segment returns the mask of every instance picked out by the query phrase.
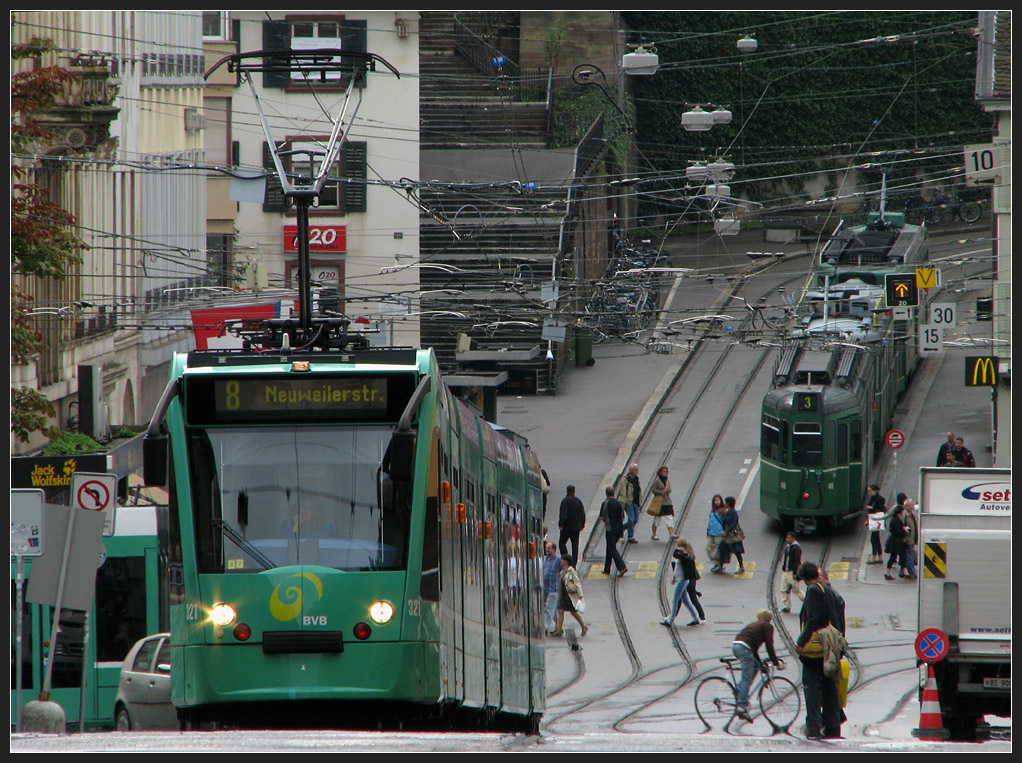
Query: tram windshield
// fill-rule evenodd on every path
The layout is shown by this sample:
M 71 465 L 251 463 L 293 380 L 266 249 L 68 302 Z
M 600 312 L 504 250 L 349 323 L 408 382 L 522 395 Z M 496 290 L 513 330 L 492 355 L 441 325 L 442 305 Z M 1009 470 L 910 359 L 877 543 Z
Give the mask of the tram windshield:
M 796 466 L 821 466 L 823 462 L 823 436 L 820 424 L 813 422 L 796 422 L 793 429 L 792 440 L 792 463 Z
M 192 430 L 189 449 L 199 572 L 246 573 L 290 565 L 317 565 L 343 570 L 393 570 L 405 567 L 411 507 L 409 485 L 389 479 L 387 451 L 393 428 L 384 426 L 338 426 L 330 427 L 256 427 Z

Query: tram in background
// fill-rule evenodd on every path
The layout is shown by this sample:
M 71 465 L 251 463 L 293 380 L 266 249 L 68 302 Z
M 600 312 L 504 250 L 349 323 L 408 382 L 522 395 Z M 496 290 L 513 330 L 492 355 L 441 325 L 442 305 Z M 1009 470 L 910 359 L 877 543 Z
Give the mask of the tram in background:
M 307 725 L 332 727 L 388 725 L 419 719 L 467 719 L 486 728 L 500 722 L 536 733 L 545 702 L 542 572 L 542 507 L 539 462 L 526 444 L 500 433 L 447 390 L 431 350 L 371 349 L 340 340 L 321 350 L 282 350 L 196 352 L 175 356 L 168 385 L 145 442 L 145 483 L 167 486 L 170 508 L 160 529 L 162 559 L 180 569 L 169 589 L 173 700 L 183 728 Z
M 61 611 L 60 629 L 53 660 L 51 700 L 61 705 L 69 728 L 101 729 L 114 727 L 113 708 L 122 661 L 137 640 L 160 630 L 163 619 L 159 610 L 161 573 L 157 560 L 157 510 L 154 506 L 118 505 L 116 509 L 115 534 L 103 539 L 105 556 L 97 570 L 95 599 L 89 614 L 89 637 L 86 645 L 84 612 L 67 609 Z M 34 698 L 42 687 L 46 661 L 50 656 L 49 640 L 53 613 L 52 607 L 26 602 L 22 612 L 23 642 L 23 701 Z M 11 718 L 13 727 L 16 710 L 16 675 L 15 654 L 12 646 L 11 685 Z M 16 615 L 13 564 L 12 566 L 12 632 Z M 82 724 L 82 695 L 83 665 L 85 682 L 84 719 Z M 27 577 L 31 576 L 32 561 L 26 559 Z
M 838 526 L 861 513 L 871 469 L 890 423 L 898 397 L 905 390 L 918 362 L 918 322 L 923 307 L 911 309 L 908 315 L 897 314 L 885 304 L 885 274 L 912 272 L 928 260 L 926 226 L 907 225 L 902 213 L 873 213 L 866 225 L 837 230 L 822 249 L 815 270 L 815 284 L 806 291 L 802 304 L 806 309 L 792 332 L 792 342 L 780 352 L 774 370 L 771 388 L 764 396 L 761 413 L 760 511 L 801 532 Z

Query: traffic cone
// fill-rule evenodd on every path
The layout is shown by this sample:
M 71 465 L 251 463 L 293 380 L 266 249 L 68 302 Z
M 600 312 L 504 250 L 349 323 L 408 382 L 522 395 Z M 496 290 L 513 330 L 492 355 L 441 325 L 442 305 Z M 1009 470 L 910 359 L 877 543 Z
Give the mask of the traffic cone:
M 918 728 L 912 730 L 912 734 L 915 738 L 940 740 L 948 739 L 950 735 L 949 731 L 943 727 L 938 692 L 932 664 L 928 664 L 928 674 L 927 681 L 922 694 L 920 724 Z

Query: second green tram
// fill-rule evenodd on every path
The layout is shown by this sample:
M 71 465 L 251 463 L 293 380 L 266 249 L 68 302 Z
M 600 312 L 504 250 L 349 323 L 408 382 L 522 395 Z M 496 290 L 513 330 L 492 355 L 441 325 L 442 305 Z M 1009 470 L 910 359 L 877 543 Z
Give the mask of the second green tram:
M 803 304 L 809 311 L 793 330 L 793 341 L 777 356 L 771 388 L 762 401 L 760 451 L 760 511 L 799 531 L 810 532 L 822 526 L 837 526 L 862 513 L 871 468 L 888 429 L 898 397 L 905 390 L 918 363 L 917 334 L 921 307 L 898 315 L 885 303 L 884 274 L 910 272 L 927 261 L 926 227 L 905 225 L 901 214 L 873 218 L 868 225 L 837 232 L 821 251 L 814 287 L 807 290 Z

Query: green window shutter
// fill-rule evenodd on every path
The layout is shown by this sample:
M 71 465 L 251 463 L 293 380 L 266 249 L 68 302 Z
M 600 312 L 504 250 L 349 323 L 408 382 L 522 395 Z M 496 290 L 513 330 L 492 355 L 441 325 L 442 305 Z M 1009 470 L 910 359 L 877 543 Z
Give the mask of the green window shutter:
M 341 211 L 345 213 L 352 212 L 367 212 L 367 187 L 365 182 L 367 178 L 367 143 L 363 141 L 346 141 L 342 147 L 342 153 L 341 172 L 343 179 L 357 181 L 353 183 L 341 182 Z
M 263 37 L 263 50 L 289 50 L 291 46 L 290 41 L 290 25 L 285 21 L 262 21 Z M 263 72 L 263 86 L 267 88 L 287 88 L 291 82 L 289 65 L 284 61 L 275 61 L 280 70 Z M 264 64 L 271 65 L 271 59 L 264 59 Z
M 288 207 L 286 198 L 284 194 L 282 185 L 276 171 L 271 152 L 267 143 L 263 141 L 263 167 L 269 174 L 266 179 L 263 207 L 264 212 L 286 212 Z M 286 172 L 289 166 L 288 158 L 282 158 L 282 163 Z M 286 150 L 290 147 L 286 142 L 279 145 L 278 150 Z
M 351 20 L 345 19 L 342 25 L 342 51 L 367 52 L 367 20 Z M 366 87 L 366 78 L 364 74 L 356 83 L 357 87 L 362 88 Z M 346 87 L 349 80 L 349 75 L 343 75 L 341 84 Z

